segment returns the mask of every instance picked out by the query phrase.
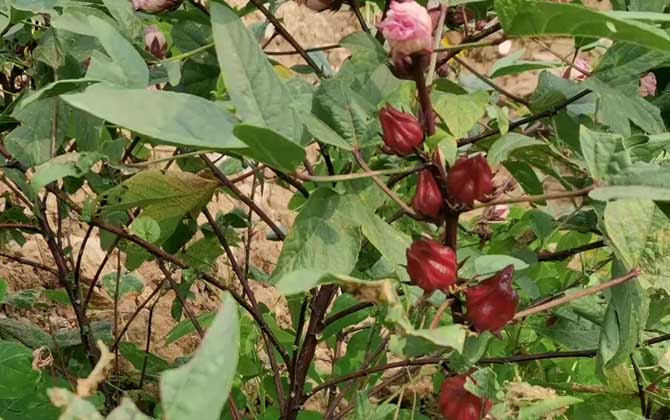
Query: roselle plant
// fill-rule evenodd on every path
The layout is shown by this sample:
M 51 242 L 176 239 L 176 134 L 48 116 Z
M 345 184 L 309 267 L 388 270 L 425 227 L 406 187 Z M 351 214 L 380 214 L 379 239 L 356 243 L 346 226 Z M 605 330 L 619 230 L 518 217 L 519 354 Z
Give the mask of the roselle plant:
M 670 101 L 668 1 L 611 2 L 614 12 L 602 12 L 577 3 L 524 0 L 457 1 L 430 6 L 412 1 L 306 3 L 333 20 L 327 8 L 353 12 L 359 27 L 336 45 L 350 56 L 337 68 L 327 58 L 332 45 L 302 45 L 277 13 L 283 2 L 253 0 L 238 10 L 222 1 L 122 0 L 0 0 L 1 55 L 0 148 L 0 417 L 4 419 L 433 419 L 664 419 L 669 417 L 670 285 Z M 522 95 L 504 80 L 532 71 L 539 73 L 534 93 Z M 505 42 L 505 57 L 473 67 L 473 51 Z M 570 55 L 554 50 L 552 36 L 572 39 Z M 550 52 L 548 62 L 528 58 L 532 45 Z M 265 51 L 274 38 L 283 39 L 290 51 Z M 281 55 L 299 56 L 302 63 L 288 69 Z M 268 206 L 268 190 L 288 195 Z M 261 20 L 246 26 L 244 17 L 258 10 Z

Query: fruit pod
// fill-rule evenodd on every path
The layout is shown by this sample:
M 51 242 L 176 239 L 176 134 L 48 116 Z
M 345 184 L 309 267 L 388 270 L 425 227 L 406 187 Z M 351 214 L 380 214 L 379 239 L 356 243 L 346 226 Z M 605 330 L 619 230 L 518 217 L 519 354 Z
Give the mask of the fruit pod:
M 423 289 L 426 293 L 430 293 L 436 290 L 440 290 L 446 293 L 456 282 L 458 269 L 455 252 L 449 247 L 445 246 L 434 240 L 418 240 L 413 243 L 407 251 L 407 270 L 413 283 Z
M 446 378 L 442 385 L 439 398 L 439 407 L 441 412 L 447 420 L 480 420 L 489 412 L 492 406 L 492 401 L 483 399 L 471 393 L 465 389 L 465 384 L 467 380 L 467 375 L 459 375 Z
M 466 290 L 466 298 L 467 318 L 478 332 L 489 331 L 493 333 L 497 333 L 504 328 L 507 323 L 512 320 L 517 310 L 519 301 L 519 296 L 513 288 L 512 283 L 514 271 L 514 267 L 510 264 L 494 276 Z
M 489 195 L 493 193 L 494 188 L 493 181 L 493 173 L 485 158 L 481 154 L 470 158 L 461 158 L 450 168 L 447 178 L 447 186 L 450 200 L 455 203 L 472 206 L 475 201 L 483 201 L 487 199 Z
M 425 169 L 419 172 L 417 188 L 415 195 L 412 201 L 412 206 L 418 215 L 423 218 L 428 219 L 436 223 L 440 223 L 444 218 L 444 213 L 445 203 L 439 186 L 435 178 L 430 169 Z
M 401 157 L 405 157 L 411 154 L 422 145 L 424 138 L 424 134 L 423 129 L 419 122 L 413 115 L 400 111 L 390 105 L 386 105 L 380 112 L 380 120 L 383 132 L 383 137 L 385 149 L 389 152 Z

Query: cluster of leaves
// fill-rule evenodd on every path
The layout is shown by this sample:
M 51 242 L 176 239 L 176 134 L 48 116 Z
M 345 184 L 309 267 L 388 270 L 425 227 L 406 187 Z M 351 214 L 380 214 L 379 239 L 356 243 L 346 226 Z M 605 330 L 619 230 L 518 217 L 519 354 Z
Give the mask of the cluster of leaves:
M 7 189 L 0 202 L 0 260 L 23 263 L 58 279 L 37 289 L 9 290 L 7 280 L 0 283 L 0 384 L 0 419 L 99 418 L 211 418 L 428 418 L 437 412 L 434 395 L 417 394 L 415 384 L 427 380 L 437 391 L 445 375 L 469 372 L 468 391 L 496 402 L 490 415 L 499 418 L 636 419 L 667 416 L 670 405 L 670 306 L 670 132 L 670 43 L 669 0 L 613 1 L 614 12 L 598 12 L 579 5 L 527 0 L 462 0 L 481 21 L 497 16 L 506 37 L 569 36 L 578 51 L 594 50 L 603 56 L 588 79 L 580 83 L 542 71 L 536 91 L 520 105 L 496 88 L 496 78 L 563 64 L 523 61 L 521 52 L 498 61 L 489 76 L 460 71 L 455 77 L 436 79 L 430 95 L 439 120 L 438 133 L 426 141 L 427 149 L 440 151 L 448 167 L 461 155 L 485 152 L 491 165 L 505 171 L 523 193 L 504 221 L 493 223 L 485 214 L 462 215 L 458 237 L 459 277 L 473 283 L 511 264 L 516 268 L 514 283 L 524 309 L 563 297 L 566 303 L 511 324 L 497 336 L 476 333 L 443 310 L 453 297 L 439 292 L 424 297 L 407 275 L 405 252 L 413 237 L 443 237 L 445 228 L 404 217 L 396 202 L 373 181 L 369 166 L 395 197 L 409 203 L 416 187 L 415 162 L 382 154 L 378 109 L 387 104 L 409 111 L 417 110 L 416 84 L 393 76 L 387 50 L 366 27 L 339 42 L 352 56 L 335 72 L 322 50 L 303 54 L 307 64 L 289 69 L 268 58 L 259 43 L 267 30 L 267 20 L 247 28 L 240 18 L 259 7 L 278 32 L 294 43 L 273 13 L 281 2 L 271 2 L 269 9 L 256 1 L 237 11 L 220 1 L 190 2 L 162 15 L 138 14 L 126 0 L 0 0 L 3 102 L 0 106 L 0 180 Z M 163 345 L 197 333 L 203 338 L 196 352 L 171 362 L 152 353 L 151 339 L 144 345 L 126 340 L 125 333 L 135 316 L 123 324 L 115 313 L 121 298 L 141 295 L 149 336 L 157 299 L 172 299 L 171 314 L 176 323 Z M 296 192 L 288 205 L 297 217 L 289 230 L 277 224 L 236 185 L 243 179 L 251 179 L 252 190 L 269 181 Z M 115 372 L 92 398 L 76 394 L 73 378 L 89 376 L 98 358 L 95 342 L 103 339 L 129 367 Z M 95 229 L 107 260 L 117 252 L 124 258 L 115 272 L 84 279 L 80 260 Z M 267 239 L 284 242 L 272 274 L 248 264 L 253 231 L 267 231 Z M 46 331 L 26 320 L 26 312 L 68 308 L 78 324 L 72 329 Z M 292 321 L 281 324 L 272 310 L 256 300 L 248 280 L 264 283 L 286 297 Z M 192 313 L 191 306 L 196 281 L 224 294 L 219 312 Z M 145 50 L 143 31 L 154 24 L 167 36 L 169 58 L 157 59 Z M 32 235 L 43 237 L 54 265 L 45 265 L 16 253 Z M 94 295 L 100 286 L 114 302 L 114 321 L 96 319 Z M 206 207 L 218 193 L 240 201 L 235 211 L 212 215 Z M 658 80 L 658 93 L 645 99 L 638 95 L 640 77 L 651 72 Z M 157 285 L 146 284 L 136 270 L 153 263 L 165 274 Z M 636 279 L 584 294 L 586 289 L 636 271 Z M 330 369 L 322 370 L 313 357 L 318 346 L 334 355 Z M 79 250 L 71 246 L 72 225 L 79 223 L 87 233 Z M 215 268 L 220 258 L 233 268 L 234 278 L 218 279 Z M 326 403 L 322 413 L 303 408 L 316 397 Z M 173 146 L 171 157 L 156 160 L 154 152 Z M 321 151 L 314 162 L 305 149 L 313 143 Z M 46 352 L 54 359 L 46 368 L 38 363 Z M 454 56 L 437 56 L 440 67 Z M 232 247 L 246 253 L 238 261 Z

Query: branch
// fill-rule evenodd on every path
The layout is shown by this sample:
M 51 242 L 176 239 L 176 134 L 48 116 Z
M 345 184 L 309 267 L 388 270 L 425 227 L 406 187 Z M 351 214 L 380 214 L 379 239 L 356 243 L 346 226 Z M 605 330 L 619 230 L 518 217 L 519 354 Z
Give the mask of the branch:
M 0 223 L 0 230 L 16 229 L 30 231 L 35 233 L 39 233 L 41 229 L 37 226 L 31 224 L 15 223 Z
M 323 78 L 325 76 L 322 70 L 299 43 L 293 37 L 282 24 L 264 5 L 262 0 L 249 0 L 266 18 L 274 27 L 277 32 L 294 48 L 303 59 L 315 72 L 319 78 Z
M 45 271 L 58 277 L 58 272 L 57 270 L 45 265 L 33 260 L 4 253 L 0 251 L 0 257 L 25 265 L 32 267 L 39 270 Z
M 595 242 L 587 244 L 582 246 L 560 251 L 555 252 L 551 253 L 540 253 L 538 256 L 538 262 L 554 261 L 558 261 L 566 259 L 571 257 L 577 254 L 591 250 L 592 250 L 601 248 L 605 246 L 604 240 L 600 240 Z
M 284 240 L 286 235 L 284 233 L 274 222 L 254 201 L 249 198 L 229 179 L 222 172 L 207 156 L 203 155 L 200 157 L 210 169 L 215 177 L 219 180 L 222 185 L 227 188 L 241 201 L 250 208 L 274 231 L 278 238 Z
M 567 295 L 561 298 L 524 310 L 516 313 L 513 319 L 517 320 L 542 312 L 546 311 L 570 302 L 587 296 L 595 294 L 601 291 L 624 283 L 640 275 L 639 270 L 634 270 L 624 276 L 623 276 L 581 291 Z
M 514 101 L 527 107 L 530 107 L 530 103 L 525 99 L 518 96 L 508 91 L 495 83 L 487 77 L 479 72 L 473 67 L 465 61 L 456 56 L 455 55 L 454 60 L 483 82 L 501 94 L 509 98 Z
M 205 208 L 202 212 L 208 221 L 225 252 L 233 271 L 240 282 L 242 286 L 243 290 L 250 302 L 252 310 L 261 317 L 255 295 L 249 284 L 248 279 L 232 251 L 223 231 L 221 229 L 209 210 Z M 279 370 L 272 347 L 271 349 L 269 337 L 265 335 L 271 332 L 264 322 L 264 326 L 259 325 L 264 334 L 262 336 L 267 350 L 267 354 L 275 377 L 275 384 L 278 395 L 279 402 L 284 402 L 283 389 L 279 375 Z M 291 360 L 289 355 L 282 347 L 280 352 L 287 366 L 290 366 Z M 282 413 L 286 410 L 282 407 Z
M 343 48 L 340 44 L 333 44 L 317 47 L 305 48 L 304 51 L 307 52 L 312 52 L 325 51 L 334 49 Z M 294 51 L 264 51 L 266 55 L 273 56 L 294 55 L 301 54 L 297 51 L 293 50 Z
M 355 15 L 360 25 L 362 30 L 369 34 L 370 30 L 356 3 L 356 0 L 347 0 L 347 2 L 351 8 Z
M 469 48 L 481 46 L 486 46 L 484 45 L 477 45 L 473 44 L 503 29 L 500 23 L 496 23 L 490 27 L 485 29 L 481 32 L 470 35 L 464 38 L 462 43 L 458 46 L 449 49 L 449 52 L 445 56 L 437 61 L 437 67 L 439 68 L 446 64 L 450 60 L 457 55 L 462 51 Z
M 542 112 L 516 121 L 509 124 L 509 131 L 532 122 L 555 115 L 564 108 L 584 97 L 591 93 L 593 91 L 587 89 L 565 100 L 548 110 Z M 484 132 L 478 135 L 459 140 L 458 145 L 460 147 L 469 144 L 500 134 L 500 129 L 496 128 Z
M 373 180 L 395 203 L 399 205 L 401 209 L 411 217 L 416 219 L 418 216 L 414 210 L 410 207 L 399 197 L 376 175 L 371 175 Z M 361 168 L 366 172 L 371 172 L 371 170 L 363 158 L 359 150 L 355 148 L 352 152 L 355 159 Z
M 317 176 L 298 174 L 294 175 L 299 179 L 308 182 L 323 183 L 354 180 L 373 177 L 377 176 L 399 174 L 407 175 L 424 169 L 429 165 L 420 165 L 408 168 L 400 168 L 380 170 L 370 170 L 365 172 L 345 174 L 329 176 Z
M 354 313 L 367 308 L 374 306 L 374 304 L 369 302 L 362 302 L 364 303 L 359 303 L 352 306 L 348 308 L 334 314 L 326 318 L 324 322 L 324 326 L 327 326 Z
M 545 195 L 526 196 L 514 198 L 495 200 L 474 205 L 471 210 L 485 207 L 489 207 L 504 204 L 509 204 L 544 201 L 549 200 L 585 196 L 596 187 L 594 185 L 578 190 L 544 194 Z

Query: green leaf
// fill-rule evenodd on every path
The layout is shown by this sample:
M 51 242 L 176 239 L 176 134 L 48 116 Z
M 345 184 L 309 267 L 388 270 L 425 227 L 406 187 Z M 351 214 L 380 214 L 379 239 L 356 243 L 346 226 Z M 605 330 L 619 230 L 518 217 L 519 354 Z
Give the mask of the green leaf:
M 626 168 L 615 175 L 611 175 L 608 180 L 610 186 L 598 188 L 590 193 L 591 197 L 598 200 L 605 201 L 616 199 L 635 198 L 652 200 L 657 201 L 670 201 L 670 172 L 667 167 L 653 165 L 640 164 Z
M 226 89 L 241 118 L 245 123 L 267 127 L 292 140 L 300 140 L 302 124 L 298 123 L 291 105 L 292 99 L 286 86 L 276 73 L 255 39 L 234 11 L 228 7 L 215 3 L 210 6 L 213 34 L 222 75 L 226 85 Z
M 107 74 L 114 74 L 119 76 L 105 80 L 112 83 L 131 88 L 145 88 L 149 81 L 149 71 L 143 59 L 128 40 L 123 37 L 112 25 L 96 16 L 70 10 L 62 15 L 54 17 L 50 25 L 54 28 L 96 38 L 104 48 L 112 61 L 107 60 L 106 66 L 118 68 L 118 72 L 112 73 L 107 71 Z M 90 66 L 88 75 L 95 80 L 93 73 Z M 104 58 L 100 54 L 94 57 Z
M 242 141 L 250 147 L 243 152 L 246 156 L 259 161 L 273 168 L 290 173 L 295 171 L 299 165 L 301 165 L 306 155 L 305 150 L 299 145 L 283 136 L 277 132 L 267 128 L 244 124 L 238 124 L 234 130 L 234 134 Z
M 545 415 L 547 414 L 578 403 L 583 401 L 579 398 L 568 396 L 559 396 L 555 398 L 546 399 L 521 408 L 520 407 L 517 419 L 522 420 L 537 420 L 546 419 Z
M 62 99 L 71 105 L 117 125 L 150 137 L 162 143 L 202 148 L 221 149 L 241 149 L 247 146 L 233 136 L 234 118 L 220 106 L 214 103 L 192 95 L 171 92 L 140 89 L 126 89 L 103 84 L 88 86 L 83 92 L 61 95 Z
M 119 278 L 118 291 L 119 299 L 129 294 L 135 294 L 139 295 L 144 289 L 144 281 L 136 275 L 132 273 L 124 273 L 120 275 L 116 272 L 110 272 L 112 273 L 105 274 L 102 279 L 102 285 L 111 297 L 115 296 L 117 279 L 117 275 Z
M 5 297 L 7 294 L 8 286 L 7 282 L 4 278 L 0 277 L 0 302 L 4 302 Z
M 489 100 L 489 94 L 484 91 L 479 91 L 475 93 L 464 95 L 459 95 L 444 93 L 434 94 L 435 99 L 433 105 L 436 111 L 445 122 L 450 133 L 456 138 L 461 138 L 467 136 L 468 132 L 484 117 Z
M 392 302 L 396 300 L 393 283 L 389 280 L 364 280 L 345 275 L 326 272 L 316 269 L 299 269 L 282 276 L 280 280 L 275 284 L 277 291 L 283 295 L 288 296 L 299 294 L 310 290 L 318 286 L 328 284 L 337 284 L 344 290 L 372 302 Z
M 33 392 L 36 384 L 39 378 L 39 372 L 32 370 L 32 360 L 33 358 L 31 349 L 19 343 L 0 340 L 0 375 L 3 379 L 0 382 L 0 399 L 17 399 Z
M 136 344 L 128 342 L 123 342 L 119 344 L 119 350 L 122 356 L 132 364 L 135 369 L 141 371 L 145 363 L 145 356 L 146 358 L 146 372 L 156 374 L 157 374 L 169 368 L 169 363 L 165 360 L 151 353 L 147 353 L 142 349 L 139 348 Z
M 604 222 L 608 236 L 620 259 L 624 264 L 627 270 L 639 269 L 641 273 L 638 280 L 645 289 L 650 287 L 670 291 L 670 218 L 652 200 L 620 200 L 608 203 L 604 215 Z
M 186 318 L 171 329 L 166 336 L 165 341 L 166 346 L 171 344 L 185 336 L 197 332 L 194 325 L 189 318 Z M 212 323 L 216 314 L 213 312 L 207 312 L 195 317 L 203 328 L 208 328 Z
M 143 34 L 143 28 L 144 26 L 141 19 L 137 15 L 133 7 L 132 2 L 119 1 L 115 0 L 102 0 L 105 6 L 120 26 L 123 32 L 128 38 L 132 40 L 140 38 Z
M 482 276 L 493 274 L 500 271 L 509 265 L 513 265 L 516 271 L 528 268 L 528 264 L 523 261 L 516 258 L 504 255 L 483 255 L 476 258 L 474 262 L 475 270 L 476 274 Z
M 464 348 L 465 340 L 468 334 L 468 328 L 461 324 L 454 324 L 431 329 L 416 329 L 409 320 L 401 304 L 397 304 L 389 308 L 387 319 L 398 324 L 404 331 L 405 335 L 422 338 L 442 347 L 446 347 L 454 349 L 462 354 Z
M 322 121 L 310 113 L 303 113 L 305 112 L 297 114 L 309 133 L 316 139 L 321 142 L 327 144 L 346 150 L 350 151 L 352 150 L 352 146 L 344 140 L 341 136 Z
M 239 345 L 240 341 L 238 313 L 237 305 L 232 297 L 226 292 L 222 305 L 210 328 L 190 361 L 186 364 L 176 369 L 167 371 L 163 373 L 160 380 L 161 402 L 166 417 L 175 419 L 190 418 L 202 420 L 218 420 L 229 394 L 237 369 Z
M 580 126 L 580 143 L 583 156 L 590 175 L 597 180 L 607 180 L 611 174 L 619 172 L 624 167 L 630 165 L 630 158 L 627 154 L 621 153 L 623 150 L 623 137 L 616 134 L 593 132 L 585 126 Z
M 161 234 L 161 230 L 160 226 L 157 221 L 150 217 L 142 215 L 144 216 L 139 217 L 133 221 L 130 227 L 132 232 L 141 238 L 148 242 L 154 243 L 160 240 Z
M 34 349 L 38 348 L 44 345 L 51 346 L 53 342 L 50 336 L 30 322 L 25 320 L 16 320 L 8 318 L 0 318 L 0 337 L 2 337 L 14 339 Z
M 204 272 L 208 272 L 214 270 L 216 259 L 225 252 L 221 246 L 218 238 L 213 235 L 211 235 L 198 240 L 194 243 L 188 246 L 185 252 L 180 253 L 179 256 L 184 259 L 185 262 L 195 269 Z
M 629 356 L 637 347 L 641 334 L 645 327 L 649 310 L 649 299 L 639 282 L 634 279 L 610 289 L 610 299 L 602 326 L 599 345 L 598 358 L 599 365 L 608 369 L 629 361 Z M 621 264 L 616 263 L 612 272 L 613 277 L 618 277 L 627 274 Z
M 144 414 L 137 408 L 132 400 L 128 398 L 123 398 L 120 405 L 110 412 L 110 413 L 106 418 L 106 420 L 151 420 L 151 417 L 149 417 Z
M 646 417 L 645 417 L 641 415 L 637 414 L 630 410 L 618 410 L 614 411 L 610 411 L 613 416 L 615 420 L 646 420 Z
M 598 115 L 602 120 L 603 124 L 607 125 L 613 132 L 629 137 L 632 133 L 631 128 L 631 122 L 649 134 L 660 134 L 666 131 L 664 122 L 659 108 L 639 96 L 637 85 L 633 89 L 620 87 L 614 88 L 594 78 L 590 78 L 581 84 L 584 88 L 589 88 L 599 95 L 599 104 Z
M 140 173 L 128 179 L 118 186 L 107 191 L 99 197 L 102 205 L 101 210 L 103 214 L 128 210 L 132 208 L 139 207 L 143 209 L 142 217 L 151 218 L 157 222 L 160 228 L 160 238 L 154 243 L 161 243 L 173 233 L 181 221 L 186 215 L 197 216 L 202 208 L 208 203 L 217 187 L 217 183 L 188 172 L 149 170 Z
M 356 199 L 350 195 L 341 195 L 328 188 L 320 188 L 312 193 L 300 213 L 296 218 L 294 224 L 285 241 L 275 269 L 272 275 L 271 282 L 276 282 L 286 275 L 300 269 L 314 269 L 324 273 L 350 274 L 354 268 L 358 257 L 362 237 L 359 224 L 352 215 L 352 203 Z M 313 283 L 316 279 L 305 279 Z
M 520 134 L 511 132 L 506 134 L 497 140 L 493 144 L 489 150 L 487 155 L 487 159 L 491 165 L 496 165 L 507 160 L 511 153 L 518 149 L 527 147 L 538 146 L 546 146 L 545 142 Z
M 102 159 L 104 156 L 95 152 L 71 152 L 57 156 L 42 164 L 36 167 L 31 182 L 32 188 L 36 193 L 43 187 L 50 183 L 66 177 L 71 177 L 80 178 L 85 176 L 93 165 Z
M 345 81 L 336 78 L 323 81 L 314 95 L 313 110 L 314 115 L 342 137 L 352 147 L 361 148 L 376 144 L 374 129 L 376 122 L 373 118 L 374 107 L 363 97 L 351 89 Z
M 547 69 L 562 66 L 562 63 L 550 63 L 519 60 L 522 58 L 526 51 L 522 48 L 507 56 L 505 56 L 497 61 L 490 70 L 490 77 L 494 78 L 517 74 L 527 71 Z
M 579 36 L 597 38 L 603 37 L 632 44 L 666 51 L 670 51 L 670 38 L 664 31 L 649 25 L 645 25 L 637 22 L 620 20 L 587 7 L 573 4 L 563 4 L 540 1 L 520 0 L 495 0 L 495 9 L 505 32 L 508 37 L 540 36 Z

